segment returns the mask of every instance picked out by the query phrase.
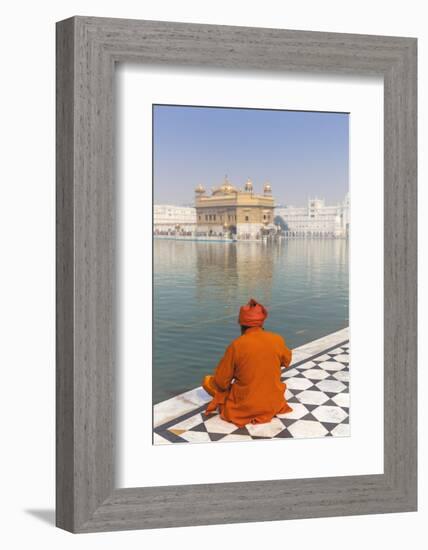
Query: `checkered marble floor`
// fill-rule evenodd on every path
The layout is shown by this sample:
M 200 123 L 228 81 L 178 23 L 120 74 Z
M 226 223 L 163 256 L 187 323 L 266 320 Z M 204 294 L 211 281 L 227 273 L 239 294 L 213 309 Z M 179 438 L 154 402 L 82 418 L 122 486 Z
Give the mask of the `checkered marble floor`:
M 349 436 L 349 341 L 346 340 L 298 362 L 287 369 L 283 369 L 281 379 L 287 384 L 286 397 L 293 411 L 273 418 L 271 422 L 263 424 L 249 424 L 242 428 L 238 428 L 233 424 L 222 420 L 218 414 L 205 415 L 206 404 L 154 428 L 153 444 L 242 441 L 262 439 L 307 438 L 330 436 L 340 437 Z

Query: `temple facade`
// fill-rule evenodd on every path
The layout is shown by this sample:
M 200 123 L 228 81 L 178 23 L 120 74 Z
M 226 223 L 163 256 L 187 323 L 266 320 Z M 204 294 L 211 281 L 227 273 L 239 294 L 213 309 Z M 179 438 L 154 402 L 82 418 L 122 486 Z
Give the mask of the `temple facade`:
M 275 202 L 272 196 L 272 190 L 269 183 L 264 184 L 262 193 L 254 193 L 252 180 L 248 180 L 242 189 L 235 187 L 226 178 L 221 186 L 213 188 L 208 195 L 203 185 L 198 185 L 195 190 L 196 226 L 196 235 L 201 236 L 216 236 L 223 237 L 227 235 L 239 239 L 256 239 L 275 230 L 274 221 L 274 214 Z

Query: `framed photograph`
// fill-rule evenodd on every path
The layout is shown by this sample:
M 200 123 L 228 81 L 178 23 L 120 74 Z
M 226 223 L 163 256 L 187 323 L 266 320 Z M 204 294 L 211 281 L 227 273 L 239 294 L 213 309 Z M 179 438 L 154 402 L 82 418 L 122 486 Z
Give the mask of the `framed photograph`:
M 57 23 L 57 526 L 75 533 L 411 511 L 417 508 L 416 189 L 416 39 L 409 38 L 82 17 L 74 17 Z

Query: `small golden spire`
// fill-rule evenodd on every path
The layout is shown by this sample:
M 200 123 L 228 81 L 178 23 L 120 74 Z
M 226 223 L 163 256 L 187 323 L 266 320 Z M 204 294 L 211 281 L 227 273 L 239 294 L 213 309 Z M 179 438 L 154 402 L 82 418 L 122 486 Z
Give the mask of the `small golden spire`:
M 265 195 L 270 194 L 272 193 L 272 189 L 270 183 L 268 182 L 267 181 L 264 185 L 263 190 Z

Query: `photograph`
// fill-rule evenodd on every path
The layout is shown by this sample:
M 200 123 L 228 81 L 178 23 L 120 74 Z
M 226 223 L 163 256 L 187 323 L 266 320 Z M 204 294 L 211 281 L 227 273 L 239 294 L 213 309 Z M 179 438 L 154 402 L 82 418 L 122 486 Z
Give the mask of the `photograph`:
M 239 442 L 263 439 L 294 439 L 350 436 L 349 243 L 351 234 L 349 175 L 349 113 L 232 107 L 153 104 L 152 109 L 153 145 L 153 354 L 152 370 L 153 444 Z
M 428 417 L 422 396 L 428 380 L 421 337 L 428 332 L 427 285 L 417 283 L 428 279 L 427 219 L 424 215 L 428 197 L 427 177 L 428 111 L 417 104 L 428 95 L 428 28 L 423 3 L 359 2 L 225 2 L 46 1 L 3 4 L 2 169 L 0 298 L 2 385 L 2 483 L 0 548 L 56 550 L 217 550 L 221 547 L 260 550 L 273 543 L 295 550 L 382 550 L 404 550 L 427 538 L 428 478 L 422 468 L 428 457 L 423 431 Z

